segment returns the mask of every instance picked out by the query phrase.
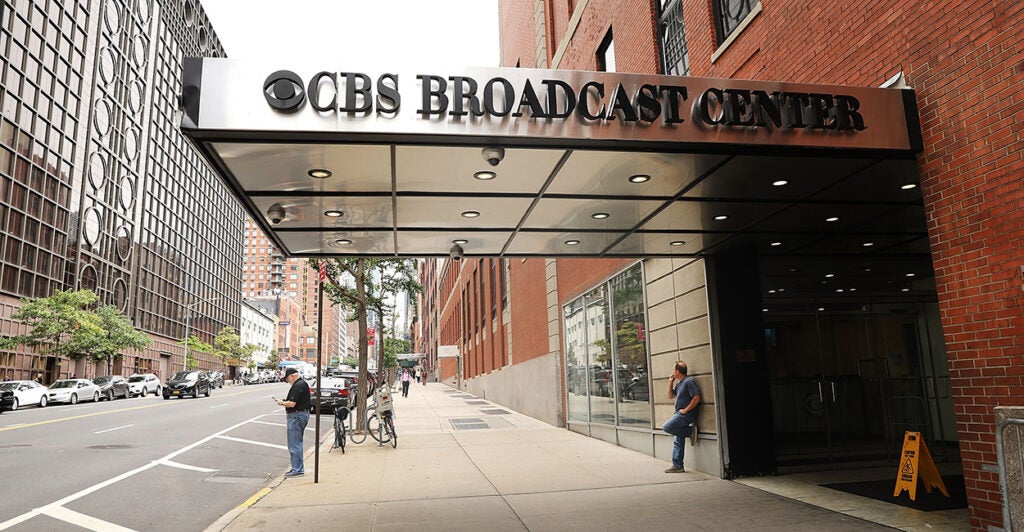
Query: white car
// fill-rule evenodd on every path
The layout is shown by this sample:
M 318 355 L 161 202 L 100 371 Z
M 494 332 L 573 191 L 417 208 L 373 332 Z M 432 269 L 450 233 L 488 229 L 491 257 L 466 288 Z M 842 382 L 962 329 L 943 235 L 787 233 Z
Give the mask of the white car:
M 144 396 L 152 393 L 157 396 L 161 395 L 162 384 L 160 380 L 155 374 L 149 373 L 145 374 L 134 374 L 128 378 L 128 397 L 140 396 Z
M 33 405 L 37 405 L 41 407 L 45 407 L 48 401 L 47 392 L 47 387 L 30 380 L 24 380 L 20 381 L 10 381 L 0 383 L 0 390 L 9 390 L 14 392 L 14 402 L 11 410 L 17 410 L 20 406 Z
M 85 400 L 99 401 L 100 395 L 100 390 L 98 386 L 88 379 L 65 379 L 54 382 L 49 388 L 48 393 L 48 402 L 53 403 L 60 402 L 74 404 Z

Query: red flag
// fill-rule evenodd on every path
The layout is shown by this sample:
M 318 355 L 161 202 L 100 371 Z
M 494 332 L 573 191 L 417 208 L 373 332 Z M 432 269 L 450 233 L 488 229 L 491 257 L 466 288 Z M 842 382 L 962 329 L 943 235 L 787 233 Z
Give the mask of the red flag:
M 320 261 L 319 270 L 319 281 L 322 282 L 326 281 L 327 277 L 326 261 Z

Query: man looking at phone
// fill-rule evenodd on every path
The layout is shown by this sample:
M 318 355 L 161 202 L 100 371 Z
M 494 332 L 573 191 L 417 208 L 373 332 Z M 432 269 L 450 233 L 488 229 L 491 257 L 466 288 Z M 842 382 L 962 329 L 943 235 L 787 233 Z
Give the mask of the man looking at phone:
M 308 423 L 311 397 L 308 383 L 301 378 L 296 368 L 286 368 L 284 378 L 291 386 L 285 400 L 275 399 L 277 404 L 285 407 L 287 418 L 287 444 L 290 456 L 291 469 L 283 475 L 287 478 L 304 475 L 303 452 L 303 435 Z

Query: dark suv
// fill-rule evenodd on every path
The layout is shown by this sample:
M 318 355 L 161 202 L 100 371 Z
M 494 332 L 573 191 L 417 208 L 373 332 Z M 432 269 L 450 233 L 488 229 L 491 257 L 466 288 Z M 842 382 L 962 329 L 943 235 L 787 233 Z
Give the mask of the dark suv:
M 99 387 L 101 399 L 105 399 L 111 401 L 118 397 L 129 398 L 129 389 L 127 381 L 125 377 L 118 375 L 112 376 L 102 376 L 92 379 L 94 384 Z
M 198 397 L 200 393 L 209 398 L 211 389 L 211 383 L 206 372 L 197 370 L 188 370 L 175 373 L 165 384 L 162 391 L 163 398 L 166 400 L 173 396 L 178 397 L 189 395 L 193 397 Z

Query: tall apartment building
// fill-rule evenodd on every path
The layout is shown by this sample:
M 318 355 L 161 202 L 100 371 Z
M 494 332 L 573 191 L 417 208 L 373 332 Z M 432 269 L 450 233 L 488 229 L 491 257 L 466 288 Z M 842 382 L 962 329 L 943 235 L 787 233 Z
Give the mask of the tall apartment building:
M 317 359 L 318 309 L 318 293 L 317 272 L 308 266 L 306 259 L 287 258 L 271 244 L 262 231 L 251 219 L 247 219 L 245 226 L 244 256 L 241 261 L 243 271 L 242 290 L 244 298 L 278 316 L 278 356 L 281 361 L 294 360 L 305 361 L 315 364 Z M 327 365 L 342 352 L 341 309 L 325 300 L 323 339 L 323 364 Z
M 91 289 L 103 302 L 119 306 L 154 342 L 144 352 L 132 353 L 114 365 L 115 372 L 153 371 L 164 377 L 184 364 L 182 345 L 189 311 L 189 331 L 208 343 L 223 326 L 238 328 L 241 278 L 236 266 L 241 260 L 243 210 L 179 132 L 178 105 L 184 56 L 224 56 L 223 50 L 200 5 L 196 1 L 110 0 L 47 2 L 3 0 L 0 4 L 0 309 L 0 334 L 23 334 L 24 326 L 10 319 L 22 299 L 47 296 L 58 290 Z M 90 364 L 47 357 L 23 348 L 0 353 L 0 374 L 19 379 L 41 371 L 49 381 L 74 374 L 91 376 L 96 370 Z M 214 367 L 214 361 L 200 358 L 200 365 Z
M 667 194 L 680 206 L 695 205 L 693 211 L 664 211 L 676 217 L 651 233 L 674 230 L 700 214 L 702 230 L 662 244 L 677 246 L 703 241 L 702 253 L 662 258 L 644 248 L 643 259 L 509 259 L 508 319 L 501 318 L 488 258 L 425 266 L 420 333 L 428 353 L 452 345 L 460 356 L 440 359 L 441 379 L 569 429 L 668 459 L 672 441 L 659 430 L 674 408 L 663 395 L 675 360 L 685 360 L 702 391 L 698 444 L 686 452 L 687 467 L 726 477 L 897 464 L 905 430 L 921 432 L 937 461 L 964 473 L 972 529 L 995 530 L 1003 525 L 997 443 L 1001 407 L 1022 407 L 1021 268 L 1021 158 L 1017 121 L 1024 43 L 1022 7 L 985 2 L 837 1 L 815 3 L 767 0 L 649 1 L 500 0 L 502 65 L 510 67 L 690 76 L 653 81 L 683 87 L 698 77 L 726 86 L 736 80 L 915 90 L 911 130 L 919 123 L 922 147 L 916 155 L 873 159 L 864 152 L 792 154 L 776 146 L 723 148 L 719 164 Z M 738 100 L 709 119 L 738 129 L 753 112 Z M 627 168 L 646 165 L 650 158 L 638 152 L 614 161 Z M 747 230 L 720 232 L 715 223 L 741 219 Z M 636 182 L 652 181 L 675 168 L 670 162 Z M 800 183 L 799 203 L 789 203 L 785 187 Z M 1010 506 L 1021 508 L 1019 487 Z

